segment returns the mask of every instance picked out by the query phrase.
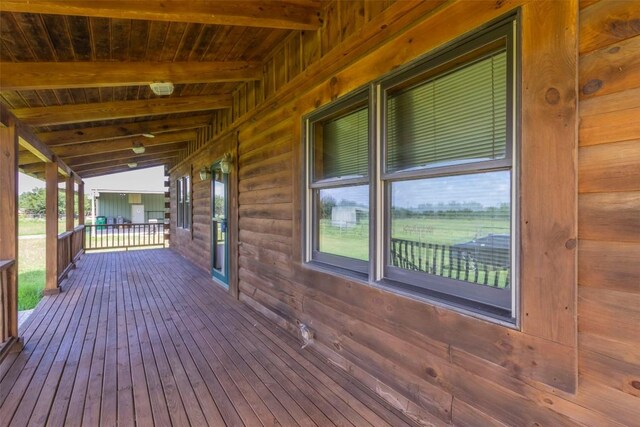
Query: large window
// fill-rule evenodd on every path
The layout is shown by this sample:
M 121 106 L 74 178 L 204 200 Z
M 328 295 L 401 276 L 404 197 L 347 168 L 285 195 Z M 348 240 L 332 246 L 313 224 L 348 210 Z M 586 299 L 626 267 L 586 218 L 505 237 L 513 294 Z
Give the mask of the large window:
M 311 236 L 308 250 L 310 259 L 364 273 L 368 272 L 369 246 L 369 113 L 367 92 L 361 92 L 315 113 L 307 121 L 309 185 L 309 223 Z
M 177 227 L 181 228 L 190 229 L 191 225 L 191 193 L 190 176 L 185 176 L 176 181 L 177 214 Z
M 516 314 L 515 296 L 517 185 L 515 119 L 516 108 L 515 23 L 511 20 L 495 26 L 446 50 L 374 82 L 367 96 L 361 95 L 325 108 L 307 118 L 308 156 L 308 261 L 324 262 L 330 267 L 337 265 L 327 254 L 358 260 L 361 263 L 341 263 L 339 267 L 367 273 L 369 281 L 425 295 L 465 309 L 512 321 Z M 374 132 L 369 125 L 367 98 L 371 99 L 377 123 Z M 368 236 L 375 236 L 371 245 Z

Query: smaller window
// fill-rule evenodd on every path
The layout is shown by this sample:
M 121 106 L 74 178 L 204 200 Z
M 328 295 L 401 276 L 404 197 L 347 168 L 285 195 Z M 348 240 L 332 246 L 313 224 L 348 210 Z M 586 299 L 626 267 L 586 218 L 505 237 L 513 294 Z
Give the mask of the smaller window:
M 364 91 L 331 105 L 313 114 L 306 119 L 307 141 L 307 179 L 308 183 L 307 200 L 308 219 L 307 224 L 307 259 L 363 273 L 368 273 L 369 249 L 369 119 L 368 92 Z
M 190 176 L 186 176 L 183 178 L 184 192 L 184 226 L 182 226 L 186 229 L 190 229 L 191 227 L 192 214 L 191 209 L 191 183 Z
M 177 211 L 177 227 L 182 228 L 184 225 L 184 209 L 183 186 L 183 180 L 184 179 L 180 178 L 176 180 L 176 189 Z

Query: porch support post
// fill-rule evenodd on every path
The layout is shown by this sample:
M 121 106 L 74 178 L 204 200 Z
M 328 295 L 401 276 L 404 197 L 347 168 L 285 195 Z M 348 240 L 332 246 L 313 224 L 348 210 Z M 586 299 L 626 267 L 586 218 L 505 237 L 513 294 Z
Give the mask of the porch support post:
M 79 180 L 78 185 L 78 221 L 79 225 L 84 225 L 85 223 L 85 212 L 84 205 L 85 201 L 84 186 L 84 182 Z
M 74 207 L 75 180 L 72 174 L 68 174 L 70 175 L 66 178 L 65 193 L 65 204 L 66 226 L 66 231 L 72 231 L 74 228 L 74 223 L 75 205 Z
M 17 186 L 18 180 L 18 134 L 15 125 L 11 124 L 7 127 L 0 127 L 0 187 L 0 261 L 14 261 L 13 265 L 6 269 L 6 302 L 7 306 L 0 309 L 5 310 L 6 321 L 0 342 L 0 359 L 9 350 L 15 349 L 15 343 L 19 343 L 18 336 L 18 314 L 17 309 L 18 297 L 17 293 L 18 249 L 18 190 Z
M 45 163 L 46 195 L 46 279 L 44 293 L 46 295 L 55 294 L 59 292 L 58 281 L 58 269 L 57 265 L 58 253 L 58 244 L 57 240 L 58 232 L 58 166 L 56 161 Z

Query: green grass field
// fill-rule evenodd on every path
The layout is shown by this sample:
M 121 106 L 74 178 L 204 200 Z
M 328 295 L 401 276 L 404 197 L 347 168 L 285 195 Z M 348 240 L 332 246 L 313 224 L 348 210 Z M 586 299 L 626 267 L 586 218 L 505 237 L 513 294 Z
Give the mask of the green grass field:
M 44 288 L 45 278 L 45 238 L 39 238 L 37 239 L 19 239 L 18 291 L 18 310 L 26 310 L 34 308 L 42 297 L 42 292 Z
M 486 236 L 490 234 L 510 234 L 508 219 L 496 219 L 489 221 L 485 218 L 442 218 L 426 217 L 424 218 L 405 218 L 394 220 L 392 224 L 392 238 L 410 241 L 450 246 L 471 241 L 477 238 Z M 319 234 L 319 244 L 321 252 L 364 260 L 368 259 L 369 244 L 368 235 L 368 221 L 363 221 L 351 227 L 333 227 L 329 218 L 320 221 Z M 505 271 L 498 272 L 490 269 L 493 267 L 470 265 L 471 272 L 468 272 L 466 264 L 461 263 L 458 271 L 458 265 L 449 265 L 449 250 L 446 249 L 443 259 L 440 252 L 438 256 L 438 269 L 443 268 L 442 272 L 437 274 L 449 277 L 463 277 L 467 274 L 470 281 L 478 283 L 496 283 L 501 287 L 506 285 L 507 275 Z M 428 254 L 416 255 L 416 259 L 421 255 L 423 263 L 434 256 L 432 251 Z M 484 268 L 489 268 L 490 272 L 485 272 Z
M 504 234 L 509 233 L 509 221 L 505 219 L 495 220 L 488 226 L 486 219 L 452 219 L 430 218 L 405 218 L 392 221 L 392 237 L 394 238 L 424 242 L 452 245 L 469 241 L 475 238 L 492 234 Z M 320 251 L 363 260 L 368 260 L 368 221 L 363 221 L 352 227 L 335 227 L 331 225 L 331 219 L 321 220 L 320 227 Z
M 27 218 L 19 217 L 19 223 L 18 227 L 20 236 L 33 235 L 45 235 L 45 219 L 39 219 Z M 64 219 L 60 219 L 58 223 L 58 233 L 64 232 L 66 227 L 66 223 Z M 77 219 L 76 222 L 77 225 Z

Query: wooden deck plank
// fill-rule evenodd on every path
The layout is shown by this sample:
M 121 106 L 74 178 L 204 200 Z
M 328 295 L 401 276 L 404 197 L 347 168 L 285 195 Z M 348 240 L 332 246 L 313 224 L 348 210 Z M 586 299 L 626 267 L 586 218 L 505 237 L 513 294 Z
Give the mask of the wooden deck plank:
M 66 346 L 62 346 L 56 356 L 45 382 L 35 407 L 30 416 L 29 423 L 37 425 L 43 425 L 49 417 L 51 412 L 61 410 L 58 408 L 52 408 L 53 400 L 57 394 L 65 395 L 64 387 L 69 389 L 68 382 L 63 382 L 63 379 L 67 379 L 71 375 L 75 376 L 75 371 L 89 324 L 91 310 L 96 306 L 95 302 L 97 287 L 93 286 L 87 288 L 87 296 L 77 328 L 74 335 L 68 334 L 74 339 Z M 63 288 L 77 286 L 74 275 L 72 273 L 63 284 Z M 90 271 L 92 275 L 98 270 L 95 268 Z
M 135 424 L 141 426 L 153 426 L 153 417 L 149 386 L 146 377 L 146 368 L 143 360 L 138 326 L 137 325 L 129 286 L 122 286 L 122 296 L 123 310 L 121 310 L 124 318 L 127 340 L 127 346 L 129 354 L 130 366 L 131 383 L 135 413 Z M 123 283 L 129 283 L 131 276 L 125 271 L 122 277 Z M 169 421 L 168 414 L 163 409 L 163 413 L 166 417 L 164 420 L 168 425 Z
M 0 366 L 3 374 L 0 393 L 0 424 L 69 426 L 82 425 L 164 425 L 329 426 L 408 426 L 414 424 L 384 402 L 371 391 L 309 350 L 302 350 L 296 339 L 244 304 L 232 299 L 203 272 L 170 249 L 87 254 L 65 283 L 65 292 L 45 300 L 36 310 L 31 321 L 23 331 L 27 347 L 14 357 L 5 359 Z
M 64 334 L 73 312 L 77 306 L 80 291 L 73 289 L 68 297 L 62 299 L 64 306 L 61 313 L 59 309 L 53 318 L 55 322 L 47 324 L 43 336 L 24 362 L 19 358 L 16 362 L 21 367 L 19 371 L 15 363 L 12 371 L 7 374 L 0 385 L 1 402 L 0 411 L 0 420 L 12 420 L 15 413 L 22 402 L 23 397 L 36 373 L 41 373 L 44 367 L 39 370 L 44 359 L 45 364 Z M 30 404 L 27 399 L 25 405 Z
M 107 263 L 107 259 L 101 259 L 100 270 L 94 277 L 95 283 L 91 284 L 99 288 L 99 297 L 91 314 L 92 318 L 91 326 L 87 334 L 87 338 L 83 347 L 75 379 L 67 407 L 66 414 L 62 413 L 56 414 L 56 422 L 60 425 L 78 426 L 82 424 L 86 396 L 92 372 L 92 364 L 94 360 L 94 355 L 100 334 L 101 326 L 104 325 L 104 313 L 108 307 L 108 290 L 105 285 Z M 80 285 L 82 278 L 78 278 L 78 287 Z M 88 282 L 84 282 L 85 287 Z
M 94 302 L 88 317 L 88 324 L 83 339 L 76 342 L 69 355 L 57 392 L 54 397 L 47 423 L 51 427 L 63 426 L 74 390 L 81 388 L 86 391 L 86 386 L 91 358 L 97 330 L 97 326 L 103 289 L 101 278 L 104 273 L 104 259 L 96 259 L 97 263 L 89 279 L 85 281 L 87 285 L 95 289 Z M 73 274 L 70 285 L 77 286 L 84 277 Z M 89 258 L 81 262 L 93 261 Z
M 160 271 L 160 273 L 152 283 L 162 304 L 165 312 L 171 315 L 178 333 L 183 338 L 184 342 L 195 362 L 217 404 L 231 405 L 240 417 L 242 422 L 246 425 L 262 425 L 253 410 L 229 375 L 225 367 L 215 358 L 215 354 L 208 348 L 202 349 L 198 343 L 204 341 L 198 340 L 192 335 L 197 328 L 190 328 L 185 320 L 190 310 L 180 310 L 174 304 L 172 298 L 179 298 L 167 289 L 170 285 L 165 282 L 164 272 Z M 225 420 L 232 419 L 239 421 L 235 416 L 224 415 L 232 411 L 228 406 L 222 409 Z
M 156 270 L 153 275 L 140 275 L 146 283 L 144 290 L 147 295 L 149 307 L 158 327 L 165 346 L 165 350 L 171 362 L 174 373 L 181 380 L 178 384 L 186 408 L 192 424 L 200 425 L 205 422 L 218 425 L 224 422 L 222 416 L 237 423 L 241 422 L 231 403 L 226 397 L 215 376 L 208 377 L 208 381 L 206 384 L 194 361 L 188 351 L 181 335 L 175 327 L 174 320 L 165 308 L 162 299 L 154 290 L 154 281 L 158 279 Z M 210 390 L 206 387 L 212 387 L 215 398 L 215 403 Z M 195 404 L 199 404 L 200 412 L 196 408 Z M 203 419 L 199 416 L 201 412 Z

